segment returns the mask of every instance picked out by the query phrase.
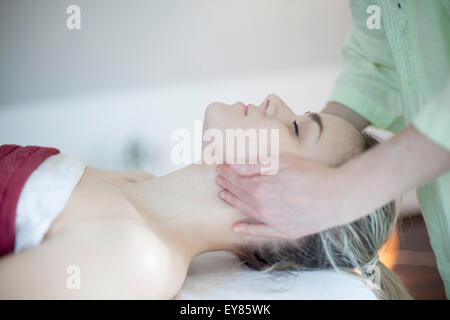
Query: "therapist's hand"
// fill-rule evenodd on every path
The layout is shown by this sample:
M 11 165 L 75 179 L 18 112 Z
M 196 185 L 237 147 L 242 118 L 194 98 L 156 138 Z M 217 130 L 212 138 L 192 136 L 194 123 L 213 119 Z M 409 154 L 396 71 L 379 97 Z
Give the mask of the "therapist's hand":
M 226 202 L 251 218 L 258 220 L 258 222 L 239 222 L 234 225 L 233 230 L 251 235 L 293 239 L 315 233 L 328 228 L 350 222 L 352 216 L 344 211 L 343 205 L 350 196 L 350 181 L 343 180 L 338 169 L 328 167 L 320 163 L 290 154 L 280 155 L 280 165 L 278 173 L 274 175 L 259 175 L 260 169 L 258 165 L 217 165 L 217 184 L 224 189 L 218 195 Z
M 224 188 L 219 195 L 228 203 L 244 214 L 259 221 L 258 223 L 250 222 L 239 222 L 235 224 L 236 230 L 250 235 L 285 238 L 296 238 L 319 232 L 326 229 L 351 222 L 366 215 L 397 197 L 402 193 L 433 180 L 450 170 L 450 151 L 432 141 L 413 126 L 409 125 L 396 134 L 390 139 L 352 159 L 338 168 L 329 168 L 319 163 L 292 155 L 280 155 L 280 168 L 277 174 L 272 176 L 260 176 L 258 167 L 254 165 L 242 165 L 238 166 L 222 165 L 218 166 L 218 184 Z

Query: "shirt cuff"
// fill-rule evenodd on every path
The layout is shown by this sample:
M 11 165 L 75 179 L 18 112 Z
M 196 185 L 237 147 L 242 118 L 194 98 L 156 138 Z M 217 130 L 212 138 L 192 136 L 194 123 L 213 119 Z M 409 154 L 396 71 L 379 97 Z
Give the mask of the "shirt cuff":
M 46 160 L 31 174 L 22 190 L 17 207 L 15 227 L 16 227 L 14 253 L 39 245 L 48 231 L 53 222 L 64 208 L 72 192 L 83 175 L 86 165 L 80 161 L 63 154 L 58 154 L 50 157 Z

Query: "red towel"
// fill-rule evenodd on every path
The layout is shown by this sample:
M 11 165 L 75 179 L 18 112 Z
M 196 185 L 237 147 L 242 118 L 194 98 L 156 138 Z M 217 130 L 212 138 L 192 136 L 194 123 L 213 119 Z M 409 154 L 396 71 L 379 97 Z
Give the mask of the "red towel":
M 17 145 L 2 145 L 0 148 L 0 256 L 10 253 L 14 251 L 15 233 L 15 226 L 16 210 L 21 192 L 28 178 L 39 166 L 43 162 L 49 157 L 60 152 L 58 149 L 33 146 L 22 147 Z

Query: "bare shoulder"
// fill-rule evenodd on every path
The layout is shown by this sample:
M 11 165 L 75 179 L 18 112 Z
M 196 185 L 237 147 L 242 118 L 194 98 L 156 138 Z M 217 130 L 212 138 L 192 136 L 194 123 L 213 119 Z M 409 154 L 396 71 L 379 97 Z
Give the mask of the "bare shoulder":
M 160 239 L 142 224 L 131 219 L 100 219 L 84 223 L 78 223 L 70 228 L 60 230 L 51 236 L 38 247 L 0 259 L 0 298 L 87 299 L 160 299 L 170 298 L 172 294 L 170 290 L 173 273 L 171 252 Z
M 117 174 L 118 174 L 124 179 L 130 182 L 139 182 L 152 179 L 156 177 L 151 173 L 145 171 L 137 170 L 128 170 L 126 171 L 118 171 Z
M 152 179 L 156 177 L 151 173 L 146 171 L 140 170 L 130 170 L 114 171 L 106 170 L 90 167 L 85 170 L 91 175 L 104 178 L 109 181 L 119 183 L 125 182 L 132 183 L 140 182 Z

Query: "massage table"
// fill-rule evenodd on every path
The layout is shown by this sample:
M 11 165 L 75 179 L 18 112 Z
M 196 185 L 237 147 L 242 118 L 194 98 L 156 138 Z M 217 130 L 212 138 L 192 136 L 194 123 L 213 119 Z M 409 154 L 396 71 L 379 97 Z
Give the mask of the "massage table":
M 232 254 L 228 252 L 210 252 L 198 256 L 191 263 L 184 285 L 175 298 L 179 300 L 195 299 L 202 300 L 228 300 L 232 299 L 239 300 L 275 300 L 279 299 L 294 300 L 327 300 L 334 299 L 345 300 L 349 299 L 366 300 L 373 300 L 377 299 L 375 295 L 368 287 L 361 278 L 348 273 L 331 270 L 326 270 L 291 272 L 280 272 L 276 275 L 248 269 Z

